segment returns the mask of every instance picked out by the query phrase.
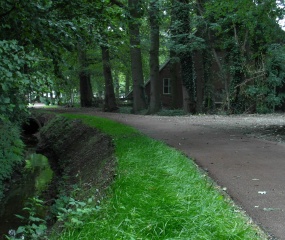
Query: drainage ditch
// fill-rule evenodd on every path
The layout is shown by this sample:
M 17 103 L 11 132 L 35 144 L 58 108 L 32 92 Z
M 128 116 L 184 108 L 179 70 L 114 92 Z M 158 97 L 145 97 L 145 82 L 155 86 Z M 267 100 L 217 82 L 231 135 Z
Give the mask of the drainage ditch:
M 112 181 L 115 175 L 115 166 L 114 149 L 111 138 L 101 133 L 97 130 L 83 124 L 78 120 L 69 120 L 63 117 L 42 113 L 35 113 L 33 117 L 29 118 L 29 124 L 23 126 L 23 131 L 26 137 L 27 153 L 25 167 L 16 173 L 5 199 L 0 207 L 0 240 L 5 239 L 4 234 L 8 235 L 9 232 L 13 235 L 17 228 L 26 224 L 24 221 L 16 217 L 15 214 L 26 217 L 28 212 L 23 210 L 30 198 L 37 197 L 44 200 L 46 208 L 39 213 L 48 223 L 50 228 L 56 221 L 56 216 L 50 216 L 51 209 L 56 200 L 58 195 L 63 193 L 67 196 L 73 191 L 75 184 L 82 193 L 83 197 L 87 196 L 100 200 L 105 197 L 105 191 Z

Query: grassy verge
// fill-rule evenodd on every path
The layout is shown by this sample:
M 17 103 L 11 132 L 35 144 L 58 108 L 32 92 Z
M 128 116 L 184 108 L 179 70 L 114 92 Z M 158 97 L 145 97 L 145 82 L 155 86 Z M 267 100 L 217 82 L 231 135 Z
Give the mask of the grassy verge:
M 244 240 L 263 239 L 258 230 L 251 225 L 249 220 L 234 206 L 232 202 L 219 193 L 217 189 L 197 168 L 195 164 L 179 152 L 158 141 L 153 140 L 141 134 L 132 128 L 109 120 L 91 116 L 65 114 L 70 118 L 82 119 L 86 124 L 97 128 L 113 137 L 116 150 L 116 155 L 118 163 L 115 181 L 111 186 L 108 198 L 102 201 L 99 209 L 83 219 L 84 225 L 79 228 L 67 228 L 57 239 L 158 239 L 203 239 L 207 240 L 240 239 Z

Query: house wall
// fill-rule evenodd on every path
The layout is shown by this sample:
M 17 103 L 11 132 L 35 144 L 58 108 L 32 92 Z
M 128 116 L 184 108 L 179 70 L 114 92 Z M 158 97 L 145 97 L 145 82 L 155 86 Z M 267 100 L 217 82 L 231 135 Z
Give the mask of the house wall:
M 160 69 L 159 76 L 159 86 L 161 102 L 162 107 L 169 108 L 173 107 L 172 106 L 172 94 L 164 94 L 163 91 L 163 79 L 166 78 L 171 78 L 170 67 L 170 62 L 167 62 L 165 66 Z M 177 80 L 176 84 L 177 90 L 177 96 L 179 96 L 178 103 L 178 107 L 181 108 L 183 107 L 182 87 L 181 72 L 180 66 L 181 65 L 177 64 L 177 70 L 176 68 L 177 76 Z M 145 92 L 149 100 L 150 98 L 150 81 L 146 84 L 145 88 Z
M 196 93 L 197 112 L 202 112 L 204 107 L 205 81 L 205 75 L 203 57 L 201 52 L 194 52 L 193 55 L 194 65 L 193 65 L 196 77 L 196 87 L 197 95 Z M 222 102 L 225 90 L 226 85 L 221 78 L 219 74 L 219 69 L 218 65 L 214 59 L 211 64 L 210 71 L 211 77 L 210 83 L 212 86 L 212 102 Z M 172 94 L 163 94 L 163 78 L 171 78 L 171 71 L 170 60 L 160 68 L 159 75 L 159 87 L 161 102 L 162 107 L 167 108 L 172 108 Z M 177 77 L 176 87 L 177 91 L 176 95 L 177 99 L 177 108 L 182 108 L 187 111 L 190 106 L 183 106 L 183 103 L 187 105 L 187 92 L 184 88 L 182 83 L 181 72 L 181 68 L 180 64 L 176 64 L 177 68 L 175 72 Z M 150 98 L 150 80 L 148 80 L 145 85 L 145 92 L 148 102 Z M 132 99 L 132 91 L 127 98 L 128 99 Z M 222 53 L 218 53 L 221 58 L 224 57 Z

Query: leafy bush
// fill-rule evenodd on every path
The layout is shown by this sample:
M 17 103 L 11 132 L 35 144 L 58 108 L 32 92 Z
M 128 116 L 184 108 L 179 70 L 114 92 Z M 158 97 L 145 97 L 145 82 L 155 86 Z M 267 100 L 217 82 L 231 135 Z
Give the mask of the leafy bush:
M 31 71 L 32 67 L 35 65 L 38 60 L 35 53 L 26 53 L 24 47 L 18 45 L 17 41 L 13 40 L 9 41 L 0 41 L 0 53 L 1 57 L 0 66 L 0 112 L 1 114 L 0 119 L 4 116 L 12 121 L 17 121 L 22 120 L 27 112 L 27 105 L 28 101 L 27 97 L 30 92 L 41 89 L 43 84 L 42 79 L 43 79 L 42 75 L 38 72 Z
M 82 219 L 87 216 L 95 213 L 99 207 L 94 207 L 92 203 L 93 199 L 92 197 L 88 198 L 88 202 L 79 201 L 71 197 L 62 196 L 62 197 L 56 200 L 56 203 L 54 207 L 56 210 L 58 222 L 59 222 L 63 223 L 66 228 L 75 228 L 80 227 L 84 225 L 84 223 Z
M 22 72 L 22 70 L 26 62 L 23 49 L 22 47 L 18 46 L 16 41 L 0 41 L 0 52 L 2 60 L 0 63 L 0 105 L 0 110 L 3 116 L 7 116 L 11 119 L 15 119 L 20 112 L 24 112 L 26 107 L 25 96 L 26 91 L 25 91 L 28 87 L 29 80 L 26 78 Z
M 250 105 L 254 105 L 257 113 L 265 113 L 274 112 L 276 107 L 280 106 L 284 103 L 285 95 L 283 91 L 285 80 L 285 68 L 284 64 L 285 58 L 285 48 L 278 44 L 273 44 L 268 47 L 265 61 L 262 63 L 262 67 L 258 73 L 258 77 L 251 76 L 254 81 L 252 84 L 247 86 L 245 90 L 245 98 Z
M 0 155 L 0 200 L 3 196 L 3 181 L 11 177 L 13 170 L 14 166 L 22 161 L 22 156 L 24 144 L 23 143 L 20 139 L 20 133 L 19 128 L 15 127 L 13 124 L 8 121 L 0 120 L 0 150 L 1 148 Z
M 44 209 L 44 205 L 43 207 L 44 202 L 38 198 L 34 197 L 35 198 L 30 198 L 28 204 L 27 202 L 27 206 L 22 210 L 24 210 L 28 212 L 28 217 L 26 217 L 19 215 L 15 215 L 19 218 L 26 222 L 26 225 L 18 227 L 19 228 L 15 231 L 16 230 L 10 230 L 9 233 L 10 236 L 6 236 L 8 240 L 14 240 L 29 239 L 33 240 L 40 239 L 48 239 L 46 236 L 46 232 L 47 228 L 46 221 L 40 217 L 37 216 L 41 209 Z

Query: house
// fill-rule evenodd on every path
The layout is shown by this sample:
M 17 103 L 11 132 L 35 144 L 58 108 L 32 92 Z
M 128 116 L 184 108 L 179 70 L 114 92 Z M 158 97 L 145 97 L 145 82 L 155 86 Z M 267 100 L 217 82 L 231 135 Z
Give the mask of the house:
M 167 108 L 171 108 L 173 103 L 173 96 L 172 92 L 173 88 L 177 88 L 177 101 L 176 108 L 182 108 L 183 106 L 182 88 L 183 88 L 181 76 L 180 72 L 181 72 L 179 64 L 176 64 L 176 68 L 178 68 L 174 71 L 177 72 L 177 77 L 176 86 L 173 86 L 173 84 L 171 81 L 171 66 L 170 60 L 168 60 L 160 67 L 159 72 L 159 84 L 160 98 L 162 107 Z M 148 100 L 149 98 L 150 100 L 151 84 L 150 79 L 149 78 L 145 85 L 145 92 Z
M 181 74 L 177 74 L 178 81 L 176 82 L 176 86 L 173 86 L 173 85 L 171 81 L 171 75 L 170 60 L 168 60 L 160 67 L 159 72 L 159 84 L 161 103 L 162 107 L 167 108 L 171 108 L 172 106 L 172 88 L 175 87 L 177 88 L 179 97 L 177 100 L 177 108 L 182 108 L 183 106 L 182 89 L 182 85 Z M 150 93 L 151 89 L 150 84 L 150 79 L 148 79 L 145 84 L 145 92 L 147 100 L 149 101 L 150 97 Z M 133 91 L 130 91 L 126 97 L 125 98 L 125 99 L 132 100 L 133 96 Z M 177 72 L 180 72 L 180 66 L 181 65 L 177 64 Z
M 171 62 L 172 61 L 168 60 L 160 67 L 159 72 L 159 89 L 160 93 L 161 105 L 164 108 L 170 108 L 183 109 L 188 112 L 192 111 L 188 100 L 189 98 L 188 93 L 182 82 L 181 72 L 181 68 L 180 63 L 175 64 L 175 68 L 171 67 Z M 196 104 L 197 108 L 196 111 L 201 112 L 206 104 L 205 103 L 205 89 L 209 87 L 205 81 L 203 60 L 201 54 L 197 53 L 192 56 L 195 60 L 193 66 L 195 72 Z M 209 101 L 212 107 L 215 102 L 222 103 L 221 95 L 225 88 L 224 83 L 217 77 L 213 74 L 212 78 L 215 80 L 211 82 L 211 92 L 210 101 Z M 145 92 L 147 100 L 151 99 L 150 98 L 150 80 L 149 78 L 145 84 Z M 211 72 L 218 73 L 218 66 L 214 63 L 212 63 L 211 68 Z M 132 90 L 126 97 L 126 99 L 132 100 Z M 175 84 L 171 82 L 174 73 L 176 78 Z M 207 102 L 208 106 L 210 104 Z

